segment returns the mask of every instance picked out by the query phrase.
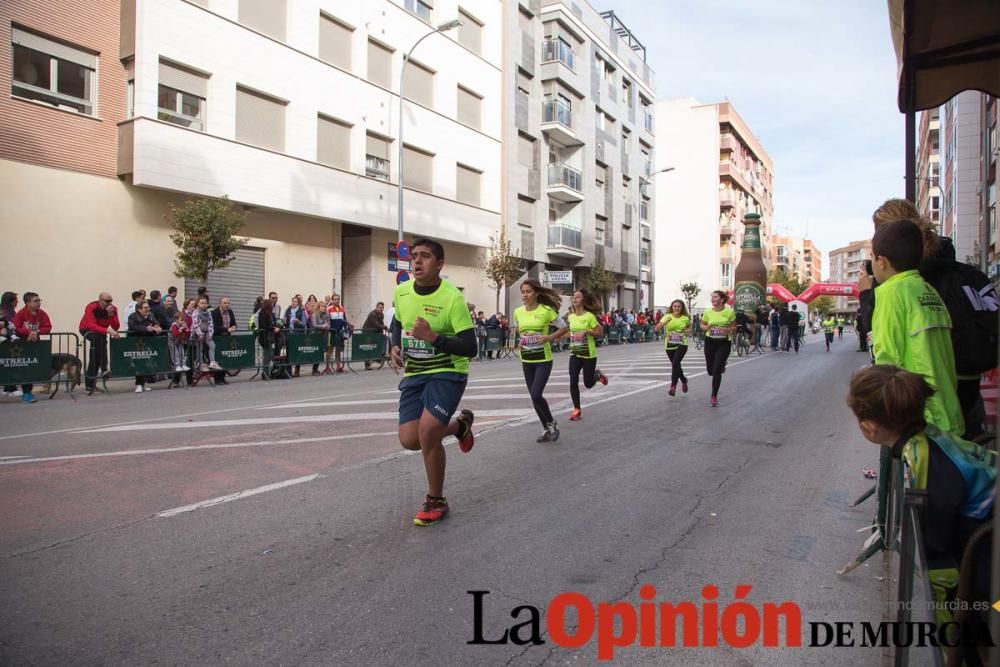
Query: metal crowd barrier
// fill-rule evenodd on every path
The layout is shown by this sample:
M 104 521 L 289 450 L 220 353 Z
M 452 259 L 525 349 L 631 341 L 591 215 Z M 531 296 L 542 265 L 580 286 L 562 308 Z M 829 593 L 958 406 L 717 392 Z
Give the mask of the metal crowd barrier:
M 41 393 L 48 394 L 50 399 L 54 397 L 62 384 L 71 395 L 76 386 L 82 382 L 83 363 L 81 359 L 81 345 L 80 338 L 76 333 L 62 332 L 54 332 L 49 334 L 40 334 L 38 341 L 17 340 L 0 342 L 0 384 L 6 388 L 24 385 L 43 385 Z

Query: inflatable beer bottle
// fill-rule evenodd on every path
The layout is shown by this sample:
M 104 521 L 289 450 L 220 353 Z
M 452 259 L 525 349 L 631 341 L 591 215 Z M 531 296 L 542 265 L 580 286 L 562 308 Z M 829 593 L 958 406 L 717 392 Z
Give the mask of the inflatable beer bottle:
M 762 258 L 760 231 L 760 215 L 756 213 L 747 213 L 743 221 L 745 227 L 741 258 L 735 270 L 735 284 L 733 300 L 735 312 L 745 312 L 753 319 L 757 309 L 766 301 L 767 270 Z

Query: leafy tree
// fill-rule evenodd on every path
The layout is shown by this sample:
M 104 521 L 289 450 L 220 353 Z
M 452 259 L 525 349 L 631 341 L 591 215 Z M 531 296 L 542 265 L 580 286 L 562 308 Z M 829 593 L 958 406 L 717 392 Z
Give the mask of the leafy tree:
M 702 291 L 697 282 L 681 283 L 681 291 L 686 302 L 688 311 L 689 313 L 693 311 L 693 304 L 701 292 Z
M 583 279 L 583 287 L 601 299 L 602 307 L 607 311 L 607 297 L 614 288 L 617 282 L 613 273 L 607 271 L 602 261 L 597 261 L 591 268 Z
M 236 251 L 247 244 L 249 239 L 235 236 L 246 224 L 246 215 L 232 204 L 227 197 L 189 200 L 179 207 L 170 205 L 168 217 L 175 231 L 169 237 L 178 248 L 175 264 L 175 277 L 196 279 L 202 287 L 206 284 L 209 272 L 226 267 L 230 264 Z
M 822 296 L 814 299 L 809 305 L 810 309 L 819 313 L 824 317 L 835 310 L 835 302 L 833 298 L 829 296 Z
M 791 277 L 782 270 L 772 270 L 768 278 L 768 282 L 780 284 L 786 288 L 796 296 L 802 293 L 812 283 L 809 281 L 801 281 L 796 277 Z
M 511 253 L 511 245 L 509 239 L 503 233 L 496 233 L 489 236 L 490 244 L 487 254 L 486 262 L 483 268 L 489 284 L 496 292 L 496 307 L 494 312 L 500 312 L 500 295 L 502 290 L 511 286 L 523 273 L 523 266 L 522 259 Z

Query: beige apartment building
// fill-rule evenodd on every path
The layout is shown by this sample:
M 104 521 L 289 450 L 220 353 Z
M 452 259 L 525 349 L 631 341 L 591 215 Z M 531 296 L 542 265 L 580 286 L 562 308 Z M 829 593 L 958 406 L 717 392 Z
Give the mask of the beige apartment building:
M 656 169 L 672 167 L 673 171 L 656 176 L 655 189 L 660 203 L 657 210 L 655 261 L 656 288 L 654 297 L 655 305 L 665 305 L 678 295 L 681 283 L 696 282 L 703 288 L 696 307 L 707 307 L 710 290 L 733 288 L 735 269 L 740 259 L 743 236 L 742 219 L 747 212 L 755 211 L 761 215 L 762 256 L 767 265 L 772 255 L 774 210 L 774 168 L 772 160 L 746 123 L 729 102 L 702 104 L 691 97 L 657 102 L 658 142 Z
M 771 242 L 770 265 L 771 270 L 781 271 L 803 283 L 817 283 L 822 281 L 822 253 L 811 240 L 798 237 L 774 235 Z
M 133 289 L 195 288 L 173 275 L 175 248 L 169 239 L 168 207 L 198 196 L 227 196 L 246 211 L 249 242 L 230 267 L 209 278 L 211 296 L 231 295 L 238 317 L 245 322 L 254 296 L 274 289 L 287 306 L 290 295 L 342 293 L 349 317 L 360 321 L 378 300 L 389 301 L 396 280 L 388 249 L 396 240 L 396 186 L 403 177 L 406 236 L 425 235 L 444 241 L 447 253 L 446 275 L 478 305 L 492 310 L 493 295 L 481 270 L 488 238 L 502 225 L 502 11 L 497 0 L 462 0 L 462 4 L 383 0 L 349 4 L 332 0 L 14 0 L 0 4 L 0 22 L 12 43 L 0 53 L 0 209 L 5 241 L 4 290 L 40 292 L 57 331 L 75 331 L 84 305 L 107 289 L 122 308 Z M 403 73 L 403 54 L 436 25 L 457 17 L 462 27 L 426 38 Z M 405 78 L 406 106 L 399 126 L 400 76 Z M 402 142 L 405 169 L 399 174 L 397 156 Z
M 838 283 L 857 283 L 866 269 L 864 263 L 872 258 L 871 239 L 860 241 L 855 241 L 846 246 L 834 250 L 829 253 L 830 269 L 829 282 Z M 835 297 L 836 309 L 838 313 L 851 314 L 855 313 L 859 306 L 858 299 L 851 297 Z

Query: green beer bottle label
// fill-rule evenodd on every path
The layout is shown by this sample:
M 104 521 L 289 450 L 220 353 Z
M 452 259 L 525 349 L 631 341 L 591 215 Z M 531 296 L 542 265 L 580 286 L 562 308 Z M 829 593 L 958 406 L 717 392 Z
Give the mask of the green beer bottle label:
M 760 305 L 764 303 L 765 299 L 765 292 L 761 285 L 755 282 L 744 282 L 736 285 L 734 292 L 734 309 L 738 312 L 750 313 L 755 312 Z

